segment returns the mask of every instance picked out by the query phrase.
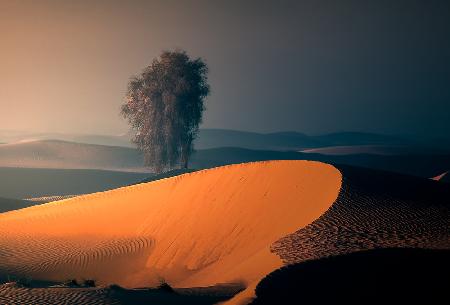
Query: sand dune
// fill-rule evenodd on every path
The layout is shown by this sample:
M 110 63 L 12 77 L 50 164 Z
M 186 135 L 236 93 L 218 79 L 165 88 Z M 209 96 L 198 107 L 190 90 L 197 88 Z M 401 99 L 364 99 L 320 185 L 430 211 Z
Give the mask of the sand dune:
M 284 262 L 291 264 L 316 259 L 333 255 L 338 255 L 367 249 L 399 247 L 437 249 L 450 249 L 450 240 L 448 235 L 450 208 L 450 189 L 444 184 L 439 184 L 427 179 L 417 178 L 409 176 L 345 166 L 337 166 L 343 176 L 343 182 L 341 191 L 336 201 L 329 210 L 316 220 L 307 226 L 279 240 L 272 246 L 272 250 L 283 258 Z
M 343 164 L 368 168 L 389 171 L 428 178 L 440 172 L 446 171 L 450 166 L 450 154 L 415 154 L 393 155 L 360 154 L 340 155 L 326 155 L 315 153 L 304 153 L 293 151 L 281 151 L 253 150 L 234 147 L 223 147 L 223 148 L 200 150 L 196 151 L 192 157 L 191 162 L 193 168 L 205 168 L 229 164 L 245 162 L 271 160 L 311 160 L 334 164 Z
M 376 145 L 353 145 L 351 146 L 332 146 L 316 148 L 306 149 L 300 152 L 307 153 L 316 153 L 326 155 L 338 155 L 361 154 L 389 155 L 395 155 L 412 153 L 413 149 L 406 146 L 398 146 Z
M 426 179 L 341 165 L 336 168 L 322 163 L 302 161 L 272 161 L 235 165 L 201 171 L 124 188 L 55 202 L 0 215 L 0 275 L 56 281 L 71 279 L 95 279 L 100 284 L 117 283 L 127 287 L 156 286 L 162 279 L 177 287 L 195 287 L 229 283 L 244 284 L 246 289 L 224 304 L 246 304 L 253 297 L 256 286 L 262 299 L 256 299 L 254 304 L 264 304 L 265 299 L 274 297 L 277 305 L 277 294 L 300 292 L 305 288 L 295 278 L 305 281 L 305 273 L 295 273 L 306 263 L 332 275 L 334 270 L 321 263 L 323 258 L 380 248 L 422 248 L 440 250 L 450 249 L 448 225 L 450 190 L 446 185 Z M 54 290 L 22 291 L 42 297 L 69 299 L 71 291 L 65 296 Z M 402 257 L 397 255 L 385 257 L 383 252 L 379 255 L 369 255 L 374 264 L 385 264 Z M 347 263 L 344 267 L 360 272 L 353 259 L 343 257 L 334 261 Z M 90 289 L 85 295 L 94 304 L 103 302 L 104 297 L 94 300 Z M 10 298 L 11 290 L 0 289 L 0 297 Z M 272 282 L 277 277 L 286 279 L 290 282 Z M 315 294 L 304 292 L 314 301 Z M 386 292 L 384 288 L 379 292 L 381 299 Z M 123 300 L 117 300 L 118 304 L 131 304 Z M 364 293 L 372 293 L 368 286 Z M 189 304 L 185 299 L 179 304 Z M 295 267 L 277 269 L 289 265 Z
M 25 200 L 12 199 L 8 198 L 1 198 L 0 196 L 0 213 L 23 208 L 31 206 L 37 203 L 34 202 L 30 202 Z
M 354 132 L 344 132 L 334 133 L 316 136 L 295 132 L 256 133 L 236 130 L 218 129 L 201 129 L 195 143 L 195 149 L 204 149 L 224 147 L 239 147 L 251 149 L 282 150 L 295 150 L 340 145 L 391 145 L 412 144 L 412 141 L 404 138 L 378 134 Z M 0 130 L 0 142 L 9 143 L 28 141 L 56 140 L 90 144 L 105 145 L 128 147 L 135 147 L 131 142 L 131 133 L 127 133 L 119 135 L 72 134 L 52 133 L 34 133 L 7 131 Z M 437 146 L 442 146 L 442 142 Z
M 218 294 L 207 288 L 205 292 L 198 289 L 179 289 L 172 291 L 166 291 L 159 289 L 122 289 L 119 287 L 99 287 L 95 288 L 79 287 L 57 287 L 41 288 L 17 287 L 17 285 L 12 283 L 8 283 L 0 286 L 0 304 L 17 305 L 31 304 L 34 305 L 65 304 L 100 305 L 137 305 L 141 304 L 172 305 L 212 305 L 229 298 L 229 295 Z
M 389 304 L 413 304 L 444 305 L 448 304 L 448 276 L 450 269 L 448 262 L 450 250 L 413 249 L 409 248 L 387 248 L 356 252 L 350 254 L 334 256 L 315 260 L 311 260 L 281 268 L 264 278 L 258 285 L 256 290 L 257 298 L 250 305 L 269 305 L 326 304 L 368 304 L 372 305 Z
M 252 296 L 254 288 L 261 278 L 282 265 L 280 258 L 269 250 L 271 245 L 281 238 L 311 223 L 326 211 L 338 196 L 341 184 L 341 173 L 332 166 L 317 162 L 299 161 L 273 161 L 269 162 L 241 164 L 206 170 L 105 192 L 82 196 L 6 213 L 0 215 L 0 274 L 44 280 L 59 281 L 70 279 L 94 279 L 100 284 L 116 283 L 128 287 L 153 286 L 164 280 L 176 287 L 190 287 L 209 286 L 221 283 L 243 283 L 250 288 L 238 295 L 232 302 L 237 302 Z
M 195 151 L 190 160 L 189 168 L 202 169 L 231 164 L 247 162 L 271 160 L 312 160 L 334 164 L 345 164 L 404 173 L 428 178 L 446 170 L 450 167 L 450 154 L 442 152 L 433 152 L 428 149 L 422 150 L 399 145 L 367 144 L 359 145 L 312 149 L 305 153 L 294 151 L 256 150 L 246 149 L 239 147 L 225 147 L 210 149 L 202 149 Z M 0 166 L 27 168 L 76 169 L 98 169 L 118 171 L 150 173 L 144 168 L 142 157 L 136 149 L 123 147 L 83 144 L 70 142 L 46 140 L 12 144 L 0 145 Z M 278 145 L 282 145 L 284 137 L 296 136 L 289 133 L 273 134 L 272 142 L 281 137 Z M 71 193 L 61 193 L 55 192 L 25 195 L 29 197 L 36 197 L 61 194 L 65 195 Z M 24 198 L 2 192 L 0 184 L 0 195 L 5 197 Z M 95 189 L 90 192 L 98 191 L 103 189 Z M 264 136 L 261 142 L 265 143 Z
M 4 168 L 0 167 L 0 196 L 11 198 L 29 198 L 55 196 L 76 195 L 103 191 L 129 185 L 136 182 L 153 175 L 146 173 L 139 173 L 112 171 L 84 169 L 52 169 L 30 168 Z
M 131 136 L 127 133 L 116 135 L 81 134 L 60 133 L 46 132 L 26 132 L 22 131 L 0 130 L 0 142 L 5 143 L 27 142 L 34 141 L 43 141 L 52 140 L 73 142 L 80 143 L 127 147 L 135 147 L 131 142 Z
M 99 145 L 88 144 L 53 140 L 40 140 L 34 141 L 20 142 L 0 145 L 0 167 L 44 168 L 97 169 L 136 172 L 149 172 L 143 166 L 143 160 L 142 156 L 136 149 L 123 147 Z
M 320 217 L 307 226 L 275 242 L 272 246 L 272 251 L 280 256 L 286 265 L 298 265 L 298 267 L 280 270 L 266 277 L 258 287 L 258 297 L 253 304 L 295 304 L 301 299 L 307 303 L 329 304 L 335 302 L 339 304 L 360 304 L 362 299 L 367 304 L 397 303 L 418 304 L 446 304 L 438 300 L 446 293 L 442 288 L 448 269 L 447 265 L 450 243 L 448 232 L 450 209 L 450 189 L 444 184 L 440 184 L 426 179 L 341 165 L 337 167 L 344 176 L 341 191 L 335 203 Z M 370 249 L 407 248 L 412 250 L 399 251 L 375 252 L 345 257 L 353 253 Z M 414 249 L 431 249 L 444 252 L 415 252 Z M 405 296 L 405 291 L 414 291 L 419 288 L 420 293 Z M 326 262 L 321 259 L 339 255 L 343 256 Z M 319 295 L 324 289 L 328 294 Z M 333 261 L 342 263 L 329 265 Z M 422 302 L 416 299 L 420 295 Z

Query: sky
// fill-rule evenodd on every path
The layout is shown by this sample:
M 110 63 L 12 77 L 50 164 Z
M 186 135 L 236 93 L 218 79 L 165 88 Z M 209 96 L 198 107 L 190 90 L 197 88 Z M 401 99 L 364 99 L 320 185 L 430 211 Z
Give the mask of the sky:
M 118 134 L 129 129 L 119 113 L 130 77 L 137 74 L 164 50 L 185 49 L 191 57 L 203 57 L 210 69 L 211 94 L 207 101 L 202 128 L 222 128 L 262 132 L 295 131 L 311 134 L 345 131 L 355 131 L 415 135 L 423 137 L 450 137 L 450 1 L 358 1 L 263 1 L 186 1 L 42 0 L 34 1 L 0 0 L 0 129 L 72 133 Z

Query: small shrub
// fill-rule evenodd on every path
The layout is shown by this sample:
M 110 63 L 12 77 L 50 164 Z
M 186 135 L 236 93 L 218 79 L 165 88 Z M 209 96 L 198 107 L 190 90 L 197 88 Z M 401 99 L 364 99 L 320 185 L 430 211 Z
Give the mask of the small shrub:
M 95 280 L 90 279 L 86 279 L 85 281 L 84 279 L 83 286 L 88 287 L 96 287 L 96 285 Z
M 157 288 L 157 289 L 161 291 L 173 293 L 174 291 L 172 287 L 166 282 L 165 281 L 161 281 L 161 282 Z

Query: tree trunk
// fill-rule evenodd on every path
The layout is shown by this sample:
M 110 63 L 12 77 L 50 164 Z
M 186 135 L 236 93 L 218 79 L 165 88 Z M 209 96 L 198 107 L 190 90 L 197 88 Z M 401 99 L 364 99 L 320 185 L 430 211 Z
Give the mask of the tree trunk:
M 188 167 L 188 161 L 189 157 L 188 155 L 188 151 L 185 144 L 184 146 L 183 144 L 181 154 L 181 161 L 182 169 L 187 169 Z

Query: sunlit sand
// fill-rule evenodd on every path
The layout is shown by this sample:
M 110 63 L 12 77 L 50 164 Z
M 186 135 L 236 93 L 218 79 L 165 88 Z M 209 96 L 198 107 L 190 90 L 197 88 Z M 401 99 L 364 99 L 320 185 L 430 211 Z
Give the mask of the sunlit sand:
M 323 214 L 337 198 L 341 185 L 341 173 L 333 166 L 317 162 L 299 161 L 271 161 L 250 163 L 221 167 L 100 193 L 82 196 L 6 213 L 0 215 L 1 273 L 41 280 L 60 281 L 71 279 L 94 279 L 100 284 L 117 284 L 127 287 L 155 286 L 164 281 L 175 287 L 190 287 L 209 286 L 221 283 L 243 283 L 249 288 L 230 302 L 252 296 L 252 289 L 262 277 L 283 265 L 279 257 L 270 251 L 271 245 L 281 238 L 309 224 Z

